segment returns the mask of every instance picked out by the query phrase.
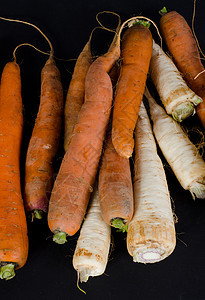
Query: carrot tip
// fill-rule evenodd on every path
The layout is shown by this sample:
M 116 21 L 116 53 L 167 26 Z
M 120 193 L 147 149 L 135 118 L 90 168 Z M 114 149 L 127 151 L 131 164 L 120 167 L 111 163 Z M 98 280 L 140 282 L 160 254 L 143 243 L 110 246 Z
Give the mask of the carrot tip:
M 56 230 L 55 232 L 54 230 L 53 241 L 59 244 L 64 244 L 66 241 L 67 243 L 66 234 L 67 233 L 63 232 Z
M 117 229 L 118 229 L 117 231 L 125 233 L 126 231 L 127 233 L 127 224 L 123 223 L 126 221 L 121 218 L 115 218 L 111 221 L 111 225 Z
M 0 267 L 0 278 L 3 279 L 7 280 L 12 279 L 15 275 L 14 269 L 14 265 L 13 263 L 9 263 L 9 264 L 4 265 Z
M 204 199 L 205 197 L 205 185 L 202 181 L 202 183 L 198 182 L 194 182 L 191 188 L 190 189 L 191 194 L 194 200 L 195 199 L 195 195 L 198 199 Z

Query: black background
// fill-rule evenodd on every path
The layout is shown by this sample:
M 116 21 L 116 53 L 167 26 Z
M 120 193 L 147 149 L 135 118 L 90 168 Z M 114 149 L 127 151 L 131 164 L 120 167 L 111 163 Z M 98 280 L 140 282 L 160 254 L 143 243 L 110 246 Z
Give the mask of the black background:
M 170 192 L 173 200 L 178 221 L 176 225 L 177 243 L 175 251 L 164 261 L 154 264 L 146 265 L 134 263 L 126 250 L 126 236 L 119 233 L 113 232 L 113 245 L 106 271 L 104 275 L 94 278 L 90 278 L 88 283 L 79 285 L 88 293 L 85 295 L 79 291 L 76 285 L 77 280 L 76 273 L 72 265 L 72 258 L 78 234 L 70 238 L 65 245 L 58 245 L 52 242 L 52 236 L 47 226 L 46 220 L 28 225 L 30 247 L 28 261 L 22 269 L 17 270 L 15 278 L 9 281 L 0 281 L 0 298 L 6 299 L 112 299 L 173 300 L 205 300 L 205 200 L 192 200 L 190 193 L 182 189 L 169 167 L 165 166 L 166 170 Z M 11 18 L 17 18 L 36 24 L 47 34 L 53 44 L 57 58 L 76 59 L 89 37 L 91 31 L 97 24 L 95 16 L 99 11 L 107 10 L 117 12 L 123 20 L 140 14 L 151 18 L 158 24 L 160 18 L 158 11 L 164 6 L 183 14 L 190 26 L 193 10 L 193 0 L 176 1 L 170 0 L 160 1 L 145 0 L 131 1 L 127 0 L 71 1 L 67 0 L 51 1 L 6 0 L 1 2 L 1 16 Z M 22 77 L 22 90 L 25 120 L 22 150 L 22 181 L 23 183 L 24 162 L 27 146 L 38 108 L 40 96 L 40 72 L 46 60 L 45 56 L 28 47 L 22 47 L 17 52 L 17 61 L 20 65 Z M 47 43 L 39 33 L 29 26 L 0 20 L 0 70 L 2 71 L 4 64 L 12 59 L 12 52 L 17 45 L 24 42 L 29 42 L 45 51 L 49 50 Z M 113 34 L 100 30 L 95 30 L 92 42 L 92 48 L 94 55 L 100 55 L 107 50 Z M 205 1 L 197 1 L 196 13 L 195 30 L 202 49 L 205 49 L 204 26 Z M 61 71 L 64 90 L 66 94 L 75 61 L 63 61 L 57 60 L 57 64 Z M 104 24 L 113 28 L 118 24 L 115 16 L 100 16 Z M 55 163 L 56 173 L 63 155 L 62 141 Z M 152 26 L 151 30 L 155 37 L 155 30 Z

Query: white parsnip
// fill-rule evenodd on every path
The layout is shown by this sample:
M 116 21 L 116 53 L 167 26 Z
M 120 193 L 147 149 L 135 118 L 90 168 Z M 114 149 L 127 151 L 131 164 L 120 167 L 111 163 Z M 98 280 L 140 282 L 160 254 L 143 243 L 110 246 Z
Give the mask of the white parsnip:
M 162 107 L 158 105 L 150 94 L 146 87 L 145 95 L 149 102 L 154 134 L 163 154 L 181 185 L 185 190 L 189 190 L 191 193 L 193 198 L 197 197 L 202 199 L 205 198 L 205 163 L 194 144 L 190 140 L 187 135 L 179 124 L 169 116 L 166 113 Z
M 133 219 L 131 221 L 128 225 L 127 244 L 128 252 L 133 258 L 134 262 L 149 263 L 154 263 L 163 260 L 173 252 L 176 244 L 176 237 L 174 221 L 171 205 L 170 197 L 165 174 L 161 160 L 158 155 L 155 142 L 150 123 L 145 107 L 142 102 L 135 131 L 135 154 L 134 177 L 134 199 L 135 207 Z
M 202 99 L 191 90 L 183 79 L 181 74 L 178 70 L 171 58 L 166 55 L 160 46 L 153 41 L 153 46 L 152 57 L 150 63 L 150 74 L 153 82 L 160 96 L 162 102 L 168 114 L 172 115 L 175 120 L 180 122 L 191 115 L 195 114 L 195 110 L 194 106 L 202 102 Z
M 101 214 L 99 203 L 99 199 L 97 187 L 96 186 L 92 195 L 90 203 L 86 217 L 83 223 L 77 243 L 73 258 L 73 265 L 75 269 L 78 273 L 81 282 L 86 282 L 90 276 L 98 276 L 104 273 L 107 264 L 110 245 L 111 237 L 111 227 L 102 219 Z

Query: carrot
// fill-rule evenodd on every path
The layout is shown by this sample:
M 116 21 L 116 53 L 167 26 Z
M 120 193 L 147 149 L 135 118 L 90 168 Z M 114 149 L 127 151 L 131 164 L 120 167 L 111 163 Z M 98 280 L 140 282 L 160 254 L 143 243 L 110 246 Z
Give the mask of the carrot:
M 49 199 L 54 179 L 52 164 L 54 157 L 57 153 L 61 127 L 63 110 L 63 90 L 60 78 L 60 73 L 54 61 L 54 49 L 48 37 L 34 24 L 20 20 L 0 17 L 3 20 L 25 24 L 31 26 L 41 33 L 48 43 L 50 48 L 50 56 L 41 72 L 41 93 L 39 109 L 27 151 L 25 167 L 24 199 L 25 208 L 27 212 L 31 212 L 32 216 L 32 220 L 35 218 L 41 219 L 43 212 L 47 212 Z M 15 56 L 15 51 L 22 45 L 28 45 L 43 53 L 45 53 L 32 45 L 26 43 L 17 46 L 14 52 L 14 58 Z
M 131 220 L 133 213 L 133 192 L 131 174 L 130 168 L 129 159 L 120 156 L 116 151 L 112 143 L 111 134 L 109 132 L 106 141 L 99 173 L 99 196 L 100 206 L 103 218 L 108 224 L 125 231 L 127 230 L 127 223 Z
M 142 102 L 135 131 L 135 154 L 134 177 L 134 199 L 135 207 L 133 219 L 131 221 L 128 225 L 127 244 L 128 252 L 133 258 L 134 262 L 149 263 L 154 263 L 164 259 L 173 252 L 176 244 L 176 236 L 169 192 L 164 169 L 161 160 L 158 155 L 156 145 L 147 113 Z
M 22 198 L 20 180 L 20 157 L 23 128 L 23 107 L 21 93 L 21 82 L 20 69 L 17 63 L 14 61 L 6 64 L 2 73 L 0 91 L 0 164 L 1 168 L 0 177 L 0 192 L 1 196 L 0 217 L 0 279 L 10 279 L 15 275 L 14 270 L 22 267 L 26 262 L 28 254 L 28 247 L 27 226 L 25 212 Z
M 66 151 L 72 135 L 74 127 L 77 122 L 79 112 L 84 101 L 85 85 L 85 78 L 88 70 L 92 62 L 92 56 L 90 48 L 90 44 L 92 35 L 92 32 L 88 41 L 84 47 L 77 60 L 67 94 L 65 103 L 64 114 L 64 147 L 65 151 Z
M 42 214 L 43 212 L 47 213 L 50 195 L 54 180 L 54 173 L 52 165 L 55 156 L 57 152 L 60 136 L 63 111 L 63 90 L 61 82 L 60 73 L 53 58 L 53 49 L 51 46 L 51 53 L 42 70 L 41 75 L 41 92 L 39 109 L 31 137 L 28 146 L 25 165 L 25 174 L 24 197 L 25 206 L 27 211 L 32 213 L 32 218 L 42 218 Z
M 157 45 L 153 40 L 153 46 L 152 57 L 150 63 L 150 72 L 151 78 L 159 94 L 167 113 L 171 115 L 175 120 L 180 122 L 196 112 L 194 106 L 204 101 L 197 95 L 188 87 L 181 74 L 178 70 L 174 63 L 164 52 L 159 45 Z
M 162 13 L 164 13 L 160 20 L 160 28 L 168 48 L 172 56 L 177 67 L 182 74 L 189 87 L 198 95 L 203 99 L 203 102 L 198 105 L 196 109 L 199 120 L 205 129 L 205 77 L 204 68 L 201 62 L 200 57 L 199 51 L 195 40 L 191 30 L 188 24 L 184 18 L 180 14 L 175 11 L 167 12 L 165 8 Z
M 172 169 L 179 182 L 184 189 L 189 191 L 194 199 L 196 197 L 204 200 L 205 196 L 205 163 L 194 144 L 190 140 L 187 135 L 184 131 L 179 123 L 169 116 L 166 113 L 162 107 L 158 105 L 148 91 L 149 90 L 145 90 L 145 95 L 149 102 L 150 108 L 151 117 L 153 122 L 153 131 L 159 146 L 165 158 Z
M 74 235 L 79 229 L 86 211 L 91 192 L 92 192 L 99 161 L 101 155 L 102 147 L 107 125 L 109 120 L 112 102 L 112 84 L 108 73 L 120 55 L 120 35 L 123 28 L 127 21 L 122 24 L 122 25 L 113 46 L 109 49 L 107 53 L 97 58 L 91 65 L 86 76 L 85 85 L 85 101 L 80 110 L 77 123 L 73 132 L 72 138 L 62 161 L 61 166 L 54 185 L 50 199 L 48 215 L 48 223 L 49 227 L 54 234 L 53 240 L 58 243 L 65 243 L 67 235 Z
M 98 192 L 97 185 L 96 183 L 91 199 L 85 219 L 82 226 L 73 257 L 73 265 L 76 271 L 78 272 L 81 282 L 86 282 L 90 276 L 98 276 L 104 273 L 108 260 L 108 256 L 110 247 L 111 237 L 111 228 L 102 218 L 99 202 L 99 197 Z
M 128 29 L 123 36 L 122 43 L 122 62 L 119 80 L 117 85 L 114 103 L 112 130 L 112 142 L 118 154 L 128 159 L 132 155 L 134 144 L 133 133 L 136 123 L 140 105 L 143 95 L 152 51 L 152 36 L 148 28 L 141 24 L 137 24 Z

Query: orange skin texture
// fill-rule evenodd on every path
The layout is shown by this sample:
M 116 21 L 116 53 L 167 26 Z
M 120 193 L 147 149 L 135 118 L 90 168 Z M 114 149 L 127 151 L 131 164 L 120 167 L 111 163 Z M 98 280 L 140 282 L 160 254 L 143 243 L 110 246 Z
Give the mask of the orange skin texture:
M 196 108 L 198 116 L 204 128 L 205 128 L 205 73 L 203 73 L 195 79 L 193 78 L 201 72 L 205 70 L 201 62 L 199 53 L 197 45 L 191 30 L 188 24 L 184 18 L 180 14 L 175 11 L 171 11 L 161 17 L 160 22 L 160 28 L 164 39 L 170 52 L 177 67 L 183 75 L 184 78 L 190 88 L 203 99 L 203 102 L 199 104 Z
M 76 125 L 71 140 L 64 157 L 52 191 L 49 205 L 48 218 L 48 224 L 51 231 L 61 231 L 71 236 L 75 234 L 79 229 L 85 214 L 94 183 L 101 154 L 106 128 L 109 120 L 112 102 L 112 94 L 113 92 L 111 80 L 108 73 L 111 68 L 120 55 L 120 49 L 118 44 L 114 47 L 103 56 L 100 57 L 93 62 L 88 71 L 85 82 L 85 101 L 80 111 L 77 124 Z
M 111 135 L 109 135 L 105 144 L 101 165 L 99 173 L 99 183 L 98 187 L 99 191 L 99 199 L 102 216 L 105 222 L 112 226 L 111 221 L 116 218 L 120 218 L 126 221 L 125 223 L 130 221 L 132 217 L 133 213 L 133 194 L 132 181 L 129 161 L 130 160 L 120 156 L 116 151 L 112 143 Z
M 67 94 L 65 105 L 64 114 L 64 147 L 65 151 L 66 151 L 72 135 L 74 127 L 77 122 L 79 112 L 84 101 L 85 91 L 85 78 L 89 68 L 92 62 L 92 57 L 90 49 L 90 41 L 88 41 L 79 56 L 75 65 L 74 71 L 72 77 Z
M 152 42 L 153 44 L 152 36 L 149 30 L 142 25 L 134 25 L 125 32 L 122 41 L 122 62 L 120 74 L 115 94 L 113 115 L 112 130 L 112 142 L 118 154 L 126 158 L 131 157 L 133 151 L 134 145 L 133 132 L 136 124 L 140 106 L 143 96 L 152 50 Z
M 37 116 L 28 148 L 27 152 L 25 168 L 25 180 L 24 201 L 27 212 L 37 209 L 47 212 L 48 208 L 48 203 L 54 179 L 52 163 L 58 149 L 60 135 L 63 111 L 63 90 L 61 82 L 60 73 L 53 59 L 48 59 L 41 73 L 41 93 L 39 110 Z
M 26 262 L 28 254 L 28 247 L 27 226 L 25 212 L 21 193 L 20 176 L 20 156 L 23 128 L 23 108 L 21 94 L 21 79 L 19 66 L 14 62 L 10 62 L 5 65 L 2 74 L 0 92 L 0 164 L 1 168 L 0 177 L 0 192 L 1 196 L 0 213 L 0 257 L 1 263 L 6 262 L 10 262 L 15 264 L 17 269 L 18 268 L 22 267 Z

